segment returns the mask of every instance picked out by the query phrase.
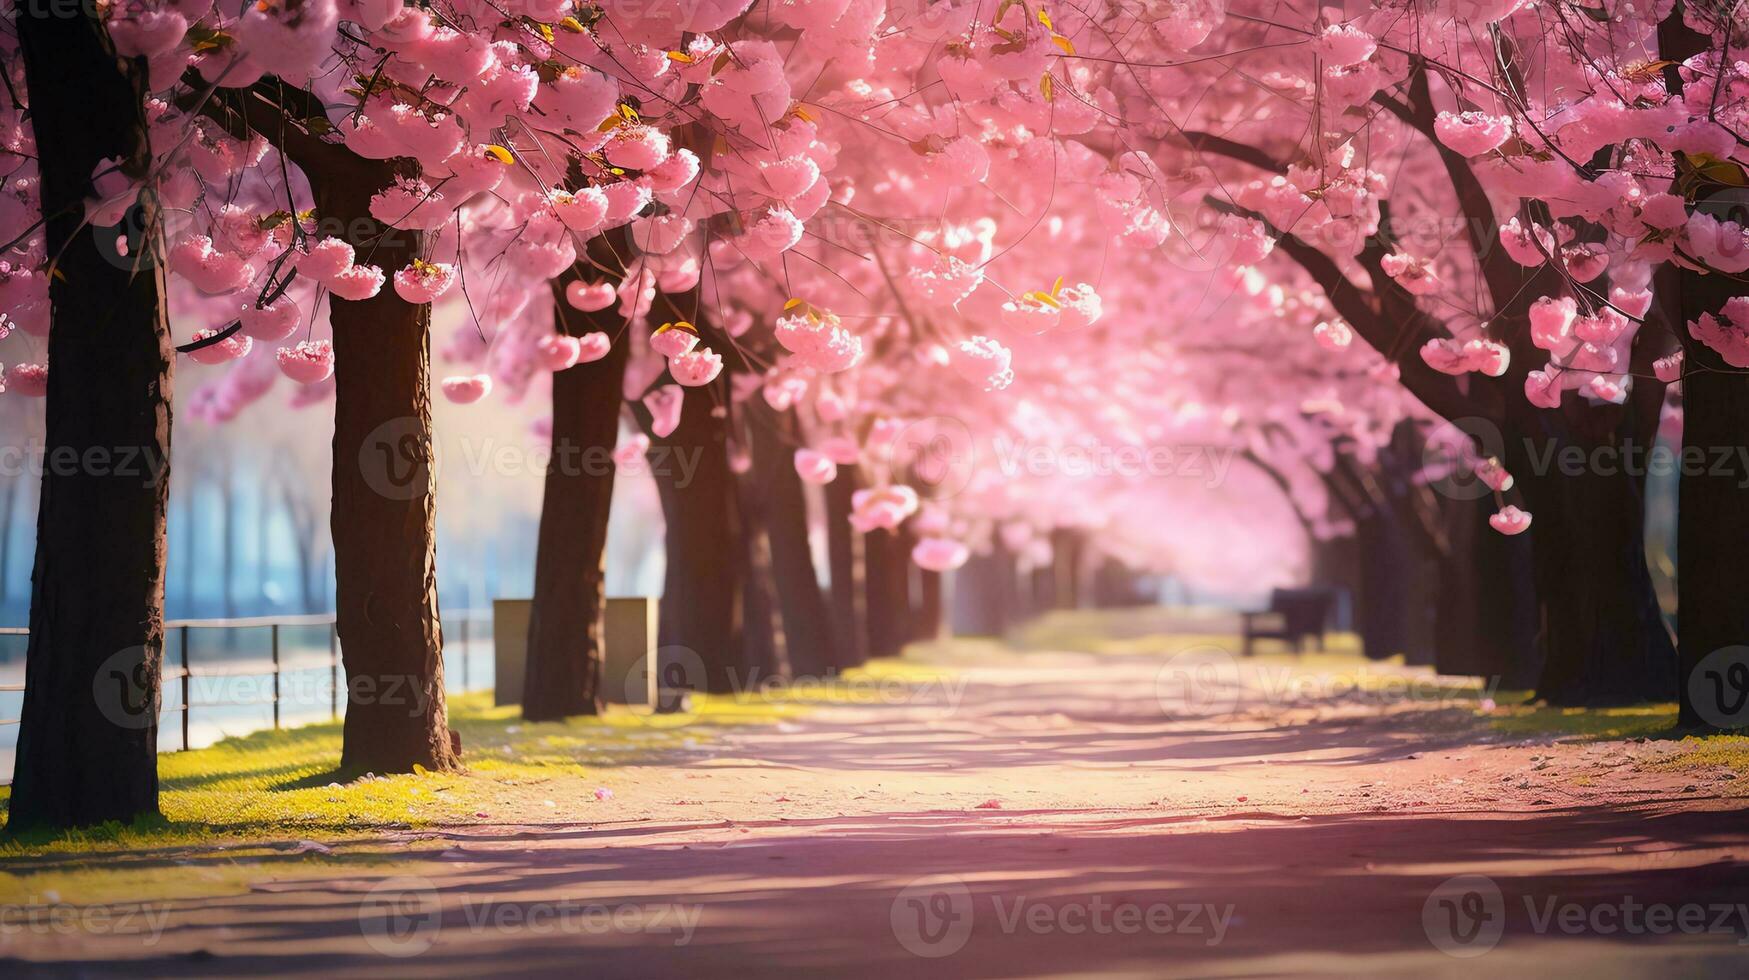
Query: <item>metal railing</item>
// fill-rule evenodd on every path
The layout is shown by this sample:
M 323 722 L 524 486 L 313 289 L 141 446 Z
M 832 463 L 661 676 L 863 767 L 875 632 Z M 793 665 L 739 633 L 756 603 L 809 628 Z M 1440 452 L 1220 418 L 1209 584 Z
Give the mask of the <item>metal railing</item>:
M 342 658 L 334 614 L 175 620 L 165 622 L 164 664 L 160 676 L 160 692 L 178 691 L 178 704 L 160 706 L 160 713 L 176 713 L 179 717 L 179 746 L 173 751 L 185 751 L 191 747 L 191 715 L 199 708 L 233 708 L 270 705 L 272 729 L 278 730 L 282 725 L 283 680 L 287 675 L 328 671 L 328 703 L 330 719 L 341 718 Z M 246 661 L 202 666 L 190 662 L 191 637 L 201 630 L 268 630 L 267 663 Z M 459 691 L 472 690 L 470 664 L 474 655 L 471 640 L 476 622 L 491 623 L 490 610 L 466 610 L 445 615 L 446 641 L 444 664 L 459 667 Z M 266 678 L 271 688 L 265 697 L 253 700 L 194 700 L 193 682 L 201 678 Z M 282 630 L 327 628 L 327 658 L 316 663 L 288 667 L 282 660 Z M 0 627 L 0 636 L 29 636 L 27 627 Z M 0 694 L 24 692 L 25 684 L 0 684 Z M 0 727 L 19 725 L 20 718 L 0 718 Z M 175 667 L 169 664 L 174 645 Z M 0 785 L 10 781 L 8 771 Z

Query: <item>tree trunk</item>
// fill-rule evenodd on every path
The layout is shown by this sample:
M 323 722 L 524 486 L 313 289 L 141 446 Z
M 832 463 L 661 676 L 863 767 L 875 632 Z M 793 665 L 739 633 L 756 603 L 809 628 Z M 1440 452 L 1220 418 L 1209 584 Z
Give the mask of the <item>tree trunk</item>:
M 1355 608 L 1360 599 L 1361 570 L 1363 558 L 1355 533 L 1325 540 L 1317 540 L 1308 533 L 1308 544 L 1311 554 L 1310 583 L 1314 586 L 1329 588 L 1337 594 L 1336 605 L 1332 619 L 1333 629 L 1340 631 L 1353 631 L 1355 627 Z
M 20 6 L 17 23 L 38 150 L 47 253 L 53 260 L 44 476 L 41 486 L 24 693 L 9 816 L 9 830 L 76 827 L 158 814 L 157 745 L 173 370 L 160 267 L 159 219 L 148 191 L 123 220 L 130 260 L 115 252 L 116 231 L 84 225 L 84 202 L 99 161 L 118 157 L 131 175 L 144 176 L 149 163 L 143 107 L 143 60 L 122 69 L 94 13 Z
M 1687 366 L 1682 384 L 1683 409 L 1683 452 L 1705 462 L 1682 468 L 1678 492 L 1677 577 L 1680 654 L 1677 677 L 1681 725 L 1735 728 L 1749 723 L 1749 710 L 1731 710 L 1732 698 L 1716 698 L 1715 682 L 1706 675 L 1713 671 L 1726 678 L 1729 667 L 1718 660 L 1743 660 L 1744 647 L 1749 647 L 1749 611 L 1741 546 L 1749 537 L 1749 470 L 1743 446 L 1749 433 L 1749 376 L 1730 368 L 1704 344 L 1687 342 Z M 1692 299 L 1686 289 L 1683 296 L 1685 313 L 1716 312 L 1720 304 L 1705 309 L 1704 292 Z M 1739 647 L 1737 654 L 1725 653 L 1703 668 L 1702 663 L 1719 651 Z
M 917 580 L 918 605 L 913 639 L 921 641 L 934 641 L 942 636 L 944 624 L 943 607 L 943 574 L 918 567 L 914 573 Z
M 1450 552 L 1438 562 L 1438 606 L 1436 614 L 1436 667 L 1440 673 L 1499 679 L 1501 689 L 1518 691 L 1531 689 L 1542 667 L 1537 644 L 1538 613 L 1530 542 L 1523 536 L 1503 536 L 1492 530 L 1485 521 L 1497 506 L 1490 496 L 1472 500 L 1446 499 L 1441 506 Z
M 670 678 L 672 685 L 718 693 L 735 692 L 748 667 L 743 648 L 742 559 L 734 477 L 728 464 L 726 415 L 719 417 L 714 409 L 727 401 L 726 386 L 721 379 L 708 386 L 686 389 L 679 424 L 668 437 L 653 437 L 649 459 L 664 513 L 667 565 L 660 611 L 659 642 L 664 647 L 685 647 L 683 677 Z
M 766 523 L 766 501 L 756 482 L 758 478 L 754 472 L 743 472 L 734 482 L 734 504 L 738 518 L 742 585 L 743 659 L 747 666 L 746 685 L 756 686 L 774 678 L 788 679 L 793 676 L 788 655 L 787 640 L 775 592 L 772 551 Z
M 1372 659 L 1385 659 L 1402 652 L 1408 647 L 1406 581 L 1399 568 L 1400 554 L 1391 544 L 1387 518 L 1375 510 L 1356 519 L 1355 533 L 1359 554 L 1359 586 L 1357 625 L 1364 655 Z
M 1374 505 L 1372 513 L 1357 520 L 1356 533 L 1360 554 L 1362 594 L 1359 622 L 1364 652 L 1375 660 L 1402 654 L 1407 664 L 1427 664 L 1435 661 L 1435 604 L 1433 582 L 1434 570 L 1423 548 L 1416 547 L 1412 517 L 1402 512 L 1408 505 L 1400 496 L 1388 495 Z
M 903 531 L 874 530 L 862 536 L 866 554 L 866 577 L 868 648 L 871 657 L 897 655 L 910 638 L 912 630 L 908 575 L 908 552 Z
M 447 727 L 442 645 L 435 566 L 435 481 L 429 383 L 429 305 L 409 305 L 388 288 L 364 302 L 329 297 L 336 365 L 331 520 L 337 590 L 337 625 L 348 687 L 341 766 L 348 771 L 407 772 L 414 766 L 446 771 L 460 765 Z M 321 218 L 362 238 L 353 243 L 360 257 L 389 271 L 404 267 L 421 254 L 421 234 L 382 227 L 368 213 L 370 195 L 393 182 L 396 173 L 387 161 L 354 160 L 349 165 L 310 173 Z
M 540 721 L 601 712 L 601 684 L 626 685 L 628 678 L 604 677 L 605 549 L 615 477 L 611 454 L 616 444 L 630 340 L 626 324 L 610 310 L 580 316 L 566 308 L 564 293 L 572 277 L 566 276 L 553 283 L 561 333 L 578 336 L 594 330 L 606 331 L 615 340 L 604 358 L 556 372 L 552 379 L 551 459 L 546 473 L 539 530 L 522 708 L 525 719 Z
M 1590 465 L 1562 466 L 1559 454 L 1570 447 L 1589 455 L 1600 446 L 1624 458 L 1628 439 L 1646 439 L 1649 428 L 1634 424 L 1633 414 L 1576 404 L 1545 421 L 1559 433 L 1508 444 L 1507 464 L 1536 520 L 1532 528 L 1533 563 L 1540 605 L 1544 662 L 1535 691 L 1539 698 L 1561 706 L 1626 704 L 1674 697 L 1675 653 L 1659 609 L 1645 561 L 1642 482 L 1634 476 Z M 1552 447 L 1557 456 L 1535 462 Z M 1521 431 L 1538 431 L 1528 424 Z
M 771 576 L 779 608 L 789 667 L 796 676 L 821 677 L 837 662 L 831 614 L 814 565 L 808 530 L 808 508 L 805 488 L 793 464 L 792 446 L 796 441 L 792 417 L 774 412 L 760 399 L 749 401 L 749 429 L 760 514 L 769 544 Z
M 865 583 L 863 574 L 865 550 L 863 536 L 856 533 L 849 522 L 853 494 L 859 486 L 858 469 L 853 465 L 839 467 L 837 478 L 825 487 L 825 513 L 830 579 L 830 593 L 833 636 L 831 665 L 839 669 L 859 666 L 867 660 Z

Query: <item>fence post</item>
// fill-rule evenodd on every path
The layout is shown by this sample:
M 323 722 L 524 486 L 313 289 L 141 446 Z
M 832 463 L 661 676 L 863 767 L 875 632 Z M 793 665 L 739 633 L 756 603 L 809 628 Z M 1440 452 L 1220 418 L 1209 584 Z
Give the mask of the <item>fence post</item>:
M 273 728 L 279 730 L 281 718 L 280 709 L 281 685 L 280 674 L 281 670 L 280 645 L 280 628 L 277 622 L 270 627 L 271 637 L 272 679 L 272 706 Z
M 337 621 L 330 624 L 330 666 L 331 686 L 330 691 L 331 713 L 331 719 L 338 719 L 339 715 L 338 710 L 339 669 L 340 665 L 337 636 Z
M 186 752 L 189 748 L 189 740 L 191 706 L 190 699 L 189 646 L 190 627 L 185 624 L 180 627 L 180 648 L 181 670 L 180 687 L 182 704 L 181 719 L 181 749 Z

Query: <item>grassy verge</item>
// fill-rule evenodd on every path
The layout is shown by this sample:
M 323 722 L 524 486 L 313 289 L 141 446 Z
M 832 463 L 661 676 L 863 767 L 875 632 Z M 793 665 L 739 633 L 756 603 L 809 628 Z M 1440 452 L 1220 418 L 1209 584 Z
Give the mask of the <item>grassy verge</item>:
M 588 780 L 613 767 L 658 761 L 675 752 L 691 752 L 733 726 L 772 724 L 806 709 L 801 699 L 699 696 L 688 714 L 655 715 L 636 709 L 612 707 L 605 715 L 538 724 L 522 723 L 517 706 L 493 707 L 488 693 L 474 693 L 450 699 L 451 723 L 463 738 L 465 773 L 339 774 L 341 731 L 339 723 L 323 723 L 226 739 L 208 748 L 160 755 L 161 817 L 61 834 L 15 837 L 0 844 L 0 859 L 45 854 L 202 845 L 233 846 L 300 838 L 321 841 L 467 821 L 506 785 L 562 779 Z M 9 801 L 10 788 L 0 789 L 0 809 Z

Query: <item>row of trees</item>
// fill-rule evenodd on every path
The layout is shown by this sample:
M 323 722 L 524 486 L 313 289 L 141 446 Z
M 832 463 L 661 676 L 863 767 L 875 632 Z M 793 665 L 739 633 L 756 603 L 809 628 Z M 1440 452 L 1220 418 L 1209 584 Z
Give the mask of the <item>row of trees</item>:
M 457 367 L 435 387 L 452 400 L 551 398 L 550 439 L 524 710 L 547 719 L 599 709 L 604 552 L 613 470 L 564 464 L 592 451 L 647 455 L 667 526 L 662 642 L 694 649 L 712 691 L 772 673 L 823 673 L 892 651 L 941 614 L 941 577 L 977 554 L 1035 569 L 1100 559 L 1240 583 L 1312 539 L 1317 564 L 1361 583 L 1370 634 L 1391 646 L 1392 555 L 1417 551 L 1437 558 L 1441 613 L 1473 641 L 1453 665 L 1528 674 L 1551 703 L 1610 703 L 1681 694 L 1702 657 L 1745 637 L 1728 552 L 1741 473 L 1683 473 L 1680 670 L 1645 569 L 1643 471 L 1549 468 L 1551 456 L 1649 445 L 1682 385 L 1686 440 L 1710 454 L 1741 445 L 1739 257 L 1749 237 L 1726 209 L 1742 185 L 1738 5 L 1455 2 L 1376 6 L 1346 17 L 1308 3 L 1036 3 L 708 0 L 693 4 L 320 0 L 242 8 L 147 0 L 80 15 L 21 9 L 8 70 L 4 296 L 25 332 L 48 336 L 47 360 L 8 371 L 14 393 L 45 395 L 49 453 L 131 452 L 168 467 L 173 318 L 187 360 L 225 374 L 193 407 L 233 425 L 285 375 L 299 405 L 334 399 L 331 530 L 348 697 L 343 767 L 387 772 L 460 765 L 445 719 L 436 573 L 431 404 L 434 305 L 461 321 L 437 355 Z M 161 657 L 165 482 L 87 465 L 45 474 L 13 824 L 76 825 L 154 810 L 154 728 L 105 724 L 92 681 L 116 670 L 155 691 Z M 822 593 L 810 546 L 809 485 L 819 485 L 831 594 Z M 1240 548 L 1216 498 L 1257 509 Z M 1441 419 L 1463 430 L 1454 456 L 1431 451 Z M 1429 494 L 1475 476 L 1485 493 Z

